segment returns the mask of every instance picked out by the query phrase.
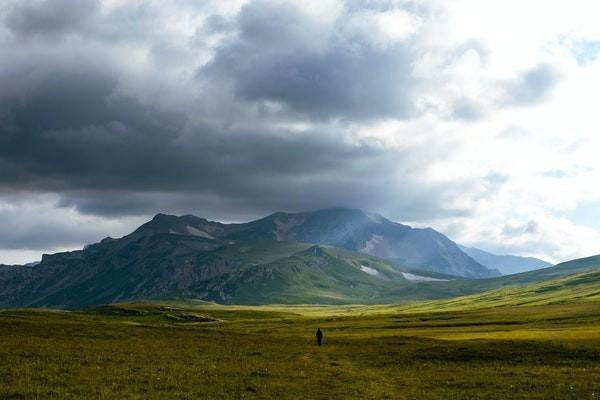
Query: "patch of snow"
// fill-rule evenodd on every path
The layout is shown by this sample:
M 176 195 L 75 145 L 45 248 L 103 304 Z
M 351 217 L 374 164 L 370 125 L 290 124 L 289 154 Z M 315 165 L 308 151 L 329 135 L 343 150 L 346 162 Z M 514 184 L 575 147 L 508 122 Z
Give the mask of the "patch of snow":
M 362 265 L 360 267 L 361 271 L 362 271 L 372 276 L 374 276 L 382 278 L 382 277 L 381 273 L 377 270 L 373 268 Z
M 367 241 L 364 246 L 360 251 L 363 252 L 368 253 L 372 251 L 378 243 L 379 243 L 383 240 L 383 236 L 379 235 L 373 234 L 370 240 Z
M 442 279 L 418 275 L 404 272 L 401 272 L 405 279 L 412 281 L 434 282 L 449 281 L 448 279 Z
M 191 226 L 187 226 L 186 229 L 191 235 L 202 237 L 208 239 L 214 239 L 214 237 L 208 233 L 204 231 Z

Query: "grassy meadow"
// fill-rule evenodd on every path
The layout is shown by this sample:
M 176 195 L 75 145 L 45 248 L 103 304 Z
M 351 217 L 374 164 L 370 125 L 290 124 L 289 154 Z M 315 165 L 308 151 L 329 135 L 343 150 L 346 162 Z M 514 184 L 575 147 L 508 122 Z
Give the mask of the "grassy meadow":
M 443 302 L 403 306 L 221 306 L 197 301 L 126 303 L 78 312 L 31 309 L 0 311 L 0 399 L 193 399 L 206 398 L 277 399 L 300 398 L 322 399 L 339 398 L 374 399 L 598 399 L 600 393 L 600 302 L 584 301 L 561 304 L 513 305 L 476 309 L 444 310 Z M 315 346 L 314 333 L 317 326 L 325 330 L 325 341 L 322 347 Z

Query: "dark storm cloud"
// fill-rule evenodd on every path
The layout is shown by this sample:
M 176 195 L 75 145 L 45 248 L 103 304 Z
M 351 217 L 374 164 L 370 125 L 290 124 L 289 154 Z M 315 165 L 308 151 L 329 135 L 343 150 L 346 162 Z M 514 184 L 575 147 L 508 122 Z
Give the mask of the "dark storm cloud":
M 147 156 L 156 153 L 164 158 L 177 157 L 158 151 L 171 142 L 174 134 L 182 125 L 182 118 L 143 106 L 133 98 L 111 97 L 116 84 L 115 79 L 101 72 L 65 67 L 59 70 L 46 71 L 44 76 L 38 79 L 34 88 L 18 98 L 6 99 L 1 104 L 6 111 L 0 119 L 0 159 L 5 167 L 0 172 L 0 184 L 20 188 L 51 190 L 60 190 L 75 186 L 98 186 L 128 184 L 144 172 L 153 172 L 152 164 L 141 171 L 134 155 Z
M 315 118 L 333 118 L 368 119 L 384 117 L 407 118 L 414 113 L 414 98 L 417 81 L 411 74 L 412 62 L 414 55 L 410 42 L 395 43 L 382 47 L 355 33 L 325 32 L 297 8 L 285 4 L 260 1 L 244 6 L 238 17 L 239 35 L 218 48 L 214 60 L 200 71 L 200 76 L 233 83 L 238 96 L 248 101 L 267 100 L 281 103 L 293 110 Z
M 62 193 L 61 206 L 73 206 L 84 213 L 108 215 L 131 215 L 153 212 L 169 204 L 168 208 L 183 209 L 206 201 L 214 211 L 217 205 L 245 203 L 246 209 L 310 208 L 340 203 L 356 206 L 372 202 L 379 186 L 387 184 L 396 170 L 401 152 L 383 149 L 375 144 L 344 142 L 335 132 L 321 131 L 304 132 L 300 135 L 281 130 L 265 131 L 249 127 L 242 131 L 233 131 L 207 124 L 188 124 L 185 115 L 169 113 L 143 105 L 134 99 L 114 94 L 115 80 L 102 73 L 89 69 L 85 72 L 64 70 L 51 72 L 28 94 L 8 107 L 11 111 L 2 118 L 0 187 L 6 190 L 37 190 Z M 173 192 L 172 196 L 160 196 L 165 192 Z M 382 198 L 390 192 L 381 192 Z
M 8 28 L 12 30 L 15 34 L 23 36 L 36 36 L 51 37 L 80 30 L 85 27 L 88 19 L 98 8 L 99 4 L 98 0 L 33 0 L 15 3 L 14 7 L 5 15 L 4 22 Z
M 152 190 L 179 190 L 200 191 L 218 188 L 232 192 L 241 191 L 274 179 L 331 170 L 345 171 L 386 153 L 367 145 L 352 145 L 341 142 L 332 134 L 317 132 L 295 135 L 282 132 L 260 132 L 249 128 L 244 131 L 231 131 L 209 125 L 187 125 L 185 116 L 166 112 L 143 105 L 133 98 L 113 96 L 114 81 L 104 76 L 81 71 L 68 74 L 52 74 L 48 81 L 35 87 L 35 91 L 12 105 L 11 112 L 2 118 L 2 143 L 0 157 L 12 172 L 19 171 L 19 176 L 0 172 L 2 183 L 30 188 L 38 187 L 49 190 L 104 188 Z

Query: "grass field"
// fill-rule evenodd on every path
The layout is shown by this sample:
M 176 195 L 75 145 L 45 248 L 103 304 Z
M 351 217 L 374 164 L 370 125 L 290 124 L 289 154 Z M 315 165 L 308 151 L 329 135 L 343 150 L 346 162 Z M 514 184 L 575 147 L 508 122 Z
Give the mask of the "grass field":
M 285 399 L 289 398 L 428 399 L 597 399 L 600 395 L 600 303 L 593 301 L 562 304 L 507 306 L 470 310 L 435 311 L 435 303 L 428 303 L 428 308 L 368 307 L 271 306 L 253 307 L 222 306 L 192 301 L 165 303 L 156 302 L 118 305 L 85 312 L 71 312 L 44 310 L 0 310 L 0 399 L 186 399 L 209 398 Z M 325 344 L 317 348 L 313 335 L 317 325 L 325 331 Z

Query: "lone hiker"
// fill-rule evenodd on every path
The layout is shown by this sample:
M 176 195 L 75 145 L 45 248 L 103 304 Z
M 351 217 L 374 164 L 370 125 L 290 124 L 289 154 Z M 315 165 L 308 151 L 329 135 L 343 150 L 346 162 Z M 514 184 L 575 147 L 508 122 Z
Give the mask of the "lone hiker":
M 318 346 L 321 346 L 323 337 L 323 333 L 321 329 L 319 327 L 316 332 L 316 338 Z

